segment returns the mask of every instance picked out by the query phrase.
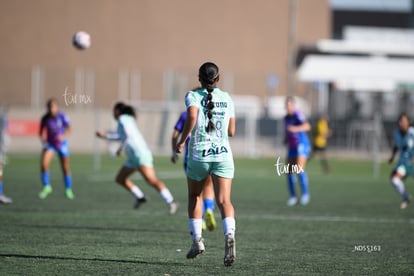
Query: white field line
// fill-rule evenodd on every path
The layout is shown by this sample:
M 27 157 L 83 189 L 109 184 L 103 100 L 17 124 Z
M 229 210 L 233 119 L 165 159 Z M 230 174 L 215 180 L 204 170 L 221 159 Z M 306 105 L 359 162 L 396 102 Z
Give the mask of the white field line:
M 310 222 L 332 222 L 355 223 L 363 223 L 386 224 L 414 224 L 414 219 L 402 219 L 380 218 L 372 218 L 354 217 L 332 216 L 301 216 L 295 215 L 291 216 L 283 215 L 240 215 L 239 217 L 243 219 L 256 220 L 262 220 L 260 219 L 266 220 L 287 221 Z
M 157 176 L 161 179 L 181 179 L 185 180 L 186 179 L 185 174 L 183 170 L 179 170 L 175 171 L 163 171 L 157 172 Z M 117 172 L 115 171 L 111 173 L 98 173 L 91 175 L 88 176 L 88 181 L 94 182 L 109 181 L 114 181 Z M 142 180 L 143 179 L 140 174 L 137 172 L 132 175 L 131 179 L 136 180 Z
M 315 216 L 285 215 L 272 215 L 270 214 L 264 215 L 244 214 L 238 214 L 236 219 L 257 221 L 261 220 L 282 221 L 305 222 L 325 222 L 332 223 L 330 222 L 349 223 L 372 224 L 405 224 L 414 225 L 414 218 L 408 219 L 401 219 L 383 218 L 377 217 L 375 218 L 347 216 Z M 167 215 L 167 210 L 163 211 L 159 210 L 151 211 L 138 210 L 138 211 L 127 210 L 123 211 L 119 210 L 109 211 L 104 211 L 106 216 L 115 216 L 130 215 L 135 211 L 137 216 L 163 216 Z M 93 215 L 91 216 L 102 214 L 102 211 L 92 210 L 88 211 L 84 211 L 81 213 L 72 213 L 74 216 L 78 215 L 82 216 L 89 215 Z M 177 217 L 186 217 L 186 212 L 182 211 L 185 209 L 181 204 L 181 212 L 177 212 Z M 216 211 L 216 219 L 220 216 Z

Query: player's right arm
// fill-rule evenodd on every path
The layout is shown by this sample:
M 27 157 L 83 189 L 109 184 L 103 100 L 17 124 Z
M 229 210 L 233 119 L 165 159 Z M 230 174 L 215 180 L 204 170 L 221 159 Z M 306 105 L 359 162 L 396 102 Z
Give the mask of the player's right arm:
M 391 156 L 388 161 L 390 165 L 392 162 L 393 162 L 396 155 L 398 151 L 398 147 L 397 146 L 393 146 L 393 147 L 392 151 Z
M 45 145 L 47 143 L 46 128 L 46 120 L 45 116 L 43 117 L 42 118 L 40 124 L 39 133 L 39 137 L 42 144 L 43 145 Z
M 399 131 L 395 130 L 394 129 L 393 136 L 393 141 L 394 143 L 392 151 L 391 156 L 388 161 L 390 165 L 392 163 L 399 149 L 398 146 L 400 143 L 400 138 Z
M 100 131 L 96 131 L 96 136 L 99 138 L 112 141 L 119 141 L 120 139 L 120 135 L 116 132 L 109 131 L 105 132 Z

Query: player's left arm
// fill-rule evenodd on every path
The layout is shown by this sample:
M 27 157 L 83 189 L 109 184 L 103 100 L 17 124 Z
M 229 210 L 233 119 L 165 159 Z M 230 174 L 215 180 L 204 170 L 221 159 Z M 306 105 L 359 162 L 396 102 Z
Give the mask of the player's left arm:
M 69 125 L 65 128 L 64 133 L 64 137 L 68 137 L 71 133 L 71 126 Z
M 229 121 L 228 130 L 228 135 L 229 137 L 233 137 L 235 135 L 236 129 L 236 119 L 235 117 L 231 117 Z
M 236 131 L 236 124 L 235 109 L 233 100 L 228 95 L 229 109 L 229 119 L 228 130 L 228 135 L 229 137 L 233 137 L 235 135 Z
M 311 126 L 310 124 L 305 117 L 301 113 L 297 113 L 296 115 L 296 119 L 298 123 L 297 125 L 293 125 L 289 126 L 287 130 L 290 132 L 294 133 L 301 132 L 307 132 L 311 130 Z
M 307 132 L 311 130 L 311 126 L 309 122 L 307 121 L 306 121 L 299 125 L 293 125 L 288 127 L 288 131 L 295 133 L 298 132 Z
M 68 137 L 71 133 L 71 127 L 69 118 L 66 115 L 62 114 L 62 120 L 64 131 L 61 137 L 60 138 L 62 141 Z

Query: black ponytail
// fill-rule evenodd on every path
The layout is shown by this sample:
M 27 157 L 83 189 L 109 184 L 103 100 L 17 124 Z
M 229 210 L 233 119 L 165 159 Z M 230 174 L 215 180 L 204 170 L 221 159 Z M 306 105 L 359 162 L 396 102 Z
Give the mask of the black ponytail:
M 129 115 L 135 118 L 136 118 L 136 114 L 135 110 L 132 106 L 128 105 L 125 105 L 123 109 L 121 110 L 121 114 L 124 115 Z
M 136 118 L 136 114 L 135 110 L 132 106 L 124 104 L 123 102 L 117 102 L 114 106 L 113 110 L 118 110 L 120 115 L 129 115 L 135 118 Z
M 203 88 L 207 88 L 206 89 L 208 93 L 206 101 L 206 114 L 208 119 L 208 123 L 206 127 L 206 131 L 209 132 L 215 129 L 215 126 L 212 120 L 212 110 L 214 107 L 214 103 L 212 100 L 213 96 L 212 93 L 219 78 L 219 70 L 218 66 L 211 62 L 205 62 L 199 69 L 199 80 L 201 83 Z

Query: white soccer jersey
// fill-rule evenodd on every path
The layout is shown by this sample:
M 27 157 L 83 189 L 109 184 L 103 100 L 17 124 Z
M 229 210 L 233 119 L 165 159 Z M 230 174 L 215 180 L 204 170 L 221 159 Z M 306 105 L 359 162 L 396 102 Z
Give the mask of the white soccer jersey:
M 398 149 L 399 153 L 399 163 L 405 162 L 409 161 L 410 162 L 414 155 L 414 129 L 413 127 L 409 127 L 407 132 L 403 135 L 399 129 L 394 130 L 393 136 L 395 145 Z
M 135 153 L 139 155 L 143 154 L 150 153 L 150 150 L 145 141 L 143 136 L 139 130 L 136 123 L 135 118 L 129 115 L 121 115 L 118 119 L 118 125 L 117 132 L 124 148 L 132 149 Z
M 222 91 L 216 87 L 212 93 L 212 101 L 215 107 L 211 110 L 212 114 L 212 121 L 215 125 L 215 129 L 209 132 L 206 131 L 206 127 L 208 123 L 208 119 L 207 114 L 208 110 L 206 106 L 208 93 L 206 89 L 202 89 L 195 91 L 191 91 L 186 94 L 185 99 L 186 107 L 194 106 L 198 108 L 198 114 L 196 124 L 192 131 L 189 147 L 189 154 L 188 156 L 194 160 L 204 162 L 217 162 L 231 160 L 233 158 L 228 137 L 229 119 L 235 116 L 234 105 L 232 100 L 228 93 Z

